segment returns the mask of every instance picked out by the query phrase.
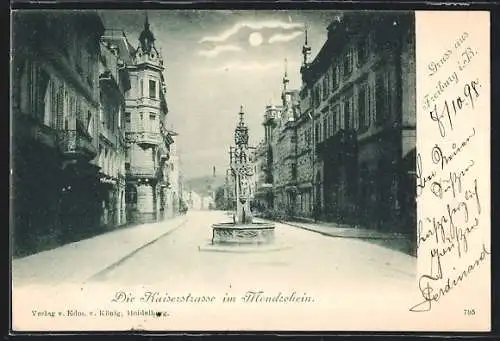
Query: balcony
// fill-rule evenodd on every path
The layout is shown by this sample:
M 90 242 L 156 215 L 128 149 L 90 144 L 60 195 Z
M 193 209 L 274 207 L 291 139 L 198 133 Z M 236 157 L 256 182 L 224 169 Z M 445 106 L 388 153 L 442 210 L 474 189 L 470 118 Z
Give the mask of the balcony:
M 157 178 L 159 173 L 159 169 L 158 168 L 153 166 L 150 167 L 132 166 L 126 169 L 126 176 L 129 178 L 138 178 L 155 179 Z
M 61 151 L 65 157 L 73 159 L 80 159 L 91 160 L 97 156 L 97 148 L 93 145 L 91 136 L 85 132 L 80 129 L 74 130 L 64 130 L 59 133 L 59 146 Z
M 156 99 L 147 97 L 143 97 L 136 99 L 136 105 L 139 106 L 146 106 L 155 108 L 159 108 L 160 106 L 160 101 L 157 97 Z
M 163 140 L 161 134 L 152 132 L 142 131 L 144 132 L 127 132 L 126 134 L 126 138 L 130 143 L 134 143 L 142 145 L 159 145 L 163 143 Z

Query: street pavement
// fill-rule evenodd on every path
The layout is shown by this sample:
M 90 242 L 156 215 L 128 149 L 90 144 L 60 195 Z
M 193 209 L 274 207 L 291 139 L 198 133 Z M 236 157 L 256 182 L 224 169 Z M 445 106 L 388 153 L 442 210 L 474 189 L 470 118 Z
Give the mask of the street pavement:
M 12 264 L 12 281 L 14 286 L 67 283 L 82 283 L 88 278 L 105 269 L 117 264 L 157 239 L 170 233 L 181 227 L 188 219 L 184 216 L 179 216 L 170 220 L 158 223 L 145 224 L 117 230 L 76 242 L 67 244 L 57 248 L 14 260 Z
M 340 280 L 351 280 L 358 279 L 366 281 L 373 275 L 377 278 L 404 279 L 414 279 L 416 272 L 416 258 L 355 238 L 333 238 L 284 224 L 276 224 L 276 240 L 292 247 L 274 252 L 231 254 L 198 251 L 199 247 L 209 244 L 212 232 L 210 224 L 232 220 L 228 213 L 213 211 L 193 211 L 184 216 L 180 216 L 165 222 L 141 225 L 109 233 L 16 260 L 12 263 L 12 278 L 15 286 L 21 286 L 31 284 L 83 283 L 87 281 L 107 281 L 131 284 L 141 284 L 146 277 L 149 283 L 177 280 L 194 280 L 223 281 L 244 268 L 251 269 L 252 277 L 283 279 L 287 273 L 298 271 L 308 273 L 300 280 L 317 282 L 318 278 L 340 274 Z
M 322 235 L 337 238 L 352 238 L 361 239 L 365 241 L 408 254 L 414 255 L 413 244 L 411 238 L 414 236 L 395 233 L 377 231 L 370 229 L 358 227 L 353 227 L 348 225 L 344 225 L 328 222 L 318 222 L 314 223 L 310 222 L 287 221 L 283 221 L 284 224 L 295 227 L 322 234 Z
M 113 269 L 103 272 L 91 279 L 104 282 L 127 283 L 133 285 L 142 284 L 144 277 L 151 283 L 166 283 L 170 281 L 203 282 L 211 283 L 231 281 L 234 274 L 238 273 L 240 277 L 251 274 L 251 278 L 264 278 L 274 281 L 288 281 L 292 273 L 305 273 L 299 280 L 315 283 L 320 279 L 327 282 L 334 274 L 336 282 L 343 280 L 350 281 L 356 280 L 367 281 L 372 276 L 378 279 L 385 278 L 390 279 L 413 280 L 416 272 L 416 259 L 395 251 L 357 239 L 331 238 L 283 224 L 276 224 L 276 240 L 291 246 L 291 248 L 273 252 L 232 254 L 213 252 L 198 252 L 199 246 L 208 244 L 212 235 L 211 224 L 222 221 L 230 221 L 231 217 L 221 212 L 191 212 L 188 217 L 188 222 L 181 228 L 169 236 L 162 238 Z
M 111 293 L 120 288 L 139 288 L 143 290 L 157 290 L 161 293 L 178 294 L 184 293 L 240 296 L 248 291 L 260 291 L 270 294 L 295 292 L 297 296 L 307 295 L 323 303 L 299 309 L 292 318 L 307 319 L 323 311 L 318 319 L 307 322 L 334 328 L 337 322 L 346 330 L 360 327 L 355 321 L 345 322 L 359 315 L 359 307 L 364 306 L 364 313 L 375 327 L 391 321 L 387 316 L 372 316 L 382 305 L 384 313 L 392 310 L 396 314 L 406 311 L 418 293 L 416 274 L 417 262 L 415 257 L 355 238 L 334 238 L 284 224 L 276 224 L 276 240 L 291 247 L 277 251 L 252 253 L 202 252 L 199 247 L 209 244 L 212 233 L 211 224 L 219 222 L 227 222 L 232 220 L 228 213 L 214 211 L 194 211 L 170 221 L 125 229 L 18 260 L 13 262 L 14 294 L 20 306 L 43 286 L 46 302 L 65 302 L 78 299 L 74 288 L 64 291 L 64 284 L 76 283 L 81 302 L 109 301 Z M 175 305 L 174 313 L 180 317 L 189 315 L 189 319 L 177 321 L 179 329 L 220 329 L 222 325 L 204 323 L 205 314 L 215 314 L 235 328 L 244 328 L 248 324 L 222 305 L 217 312 L 200 307 L 195 313 L 188 305 Z M 290 321 L 283 321 L 283 325 L 265 325 L 272 320 L 271 315 L 280 313 L 277 307 L 267 306 L 265 311 L 248 305 L 246 312 L 260 321 L 262 329 L 290 328 Z M 329 314 L 345 316 L 346 320 L 330 321 Z M 198 324 L 194 328 L 193 319 Z

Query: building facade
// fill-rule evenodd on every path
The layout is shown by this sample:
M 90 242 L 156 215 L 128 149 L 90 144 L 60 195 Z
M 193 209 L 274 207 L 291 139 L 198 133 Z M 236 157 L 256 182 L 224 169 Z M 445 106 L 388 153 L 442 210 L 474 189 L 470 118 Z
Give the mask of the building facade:
M 84 230 L 88 230 L 99 225 L 99 202 L 96 197 L 99 185 L 99 168 L 96 161 L 99 139 L 98 131 L 99 95 L 98 67 L 100 52 L 99 40 L 104 30 L 101 20 L 96 12 L 86 11 L 81 13 L 53 12 L 41 12 L 15 13 L 13 18 L 12 77 L 11 109 L 12 121 L 12 165 L 14 170 L 12 174 L 12 228 L 15 252 L 21 253 L 36 249 L 42 245 L 48 246 L 70 240 Z
M 256 169 L 257 173 L 256 192 L 256 199 L 261 203 L 265 210 L 274 210 L 275 200 L 275 194 L 274 189 L 275 181 L 274 170 L 275 156 L 276 148 L 274 147 L 276 130 L 281 114 L 282 106 L 267 105 L 264 114 L 264 118 L 262 124 L 264 128 L 264 141 L 261 142 L 257 148 L 256 153 L 256 161 L 257 165 Z
M 170 196 L 168 192 L 169 156 L 169 147 L 174 142 L 167 129 L 167 116 L 168 110 L 166 98 L 166 86 L 163 74 L 164 68 L 162 56 L 155 45 L 155 38 L 152 32 L 147 17 L 143 29 L 140 35 L 138 47 L 133 51 L 132 64 L 128 66 L 131 82 L 131 89 L 126 92 L 125 98 L 126 102 L 125 117 L 126 138 L 128 145 L 125 164 L 126 174 L 126 194 L 127 220 L 133 222 L 153 222 L 165 218 L 165 210 Z
M 414 14 L 403 12 L 370 13 L 366 12 L 347 12 L 334 18 L 327 30 L 327 40 L 313 60 L 309 60 L 310 48 L 306 32 L 301 71 L 302 81 L 300 92 L 288 90 L 286 72 L 283 80 L 282 103 L 275 111 L 268 107 L 264 116 L 265 141 L 258 156 L 263 178 L 269 168 L 273 183 L 274 210 L 288 217 L 304 217 L 381 229 L 412 233 L 416 224 L 415 187 L 414 181 L 416 137 L 415 68 Z M 263 167 L 266 157 L 268 167 Z
M 273 186 L 272 175 L 272 166 L 270 166 L 268 158 L 270 154 L 270 145 L 265 140 L 260 142 L 256 148 L 254 157 L 255 171 L 255 185 L 254 206 L 256 211 L 263 212 L 270 210 L 273 206 L 273 195 L 272 190 Z
M 267 106 L 264 116 L 265 139 L 263 144 L 267 145 L 267 159 L 265 172 L 271 172 L 272 176 L 267 175 L 268 180 L 272 181 L 272 191 L 273 209 L 284 213 L 291 216 L 297 210 L 297 196 L 298 192 L 297 181 L 297 141 L 296 120 L 299 116 L 300 105 L 299 96 L 299 91 L 287 88 L 289 81 L 286 68 L 283 79 L 282 98 L 281 106 Z M 257 189 L 262 193 L 262 185 Z
M 191 190 L 187 190 L 183 195 L 185 201 L 190 210 L 201 210 L 205 209 L 204 204 L 204 200 L 202 196 L 196 192 L 195 192 Z
M 129 53 L 126 38 L 105 32 L 101 40 L 101 50 L 99 74 L 100 95 L 98 164 L 100 168 L 100 192 L 101 211 L 100 220 L 103 227 L 115 227 L 126 223 L 125 196 L 125 156 L 126 150 L 124 113 L 125 109 L 125 92 L 130 90 L 130 80 L 126 62 L 130 62 L 128 57 Z
M 172 138 L 173 142 L 170 146 L 170 156 L 168 161 L 167 161 L 164 181 L 167 185 L 165 192 L 166 193 L 165 212 L 165 217 L 169 218 L 178 215 L 182 198 L 182 189 L 180 167 L 180 156 L 177 150 L 175 141 L 178 135 L 176 132 L 169 130 L 168 133 Z
M 415 85 L 414 18 L 412 13 L 380 13 L 374 14 L 357 12 L 345 14 L 336 18 L 328 28 L 328 39 L 314 60 L 303 69 L 304 91 L 303 97 L 311 104 L 313 135 L 314 205 L 316 214 L 323 219 L 372 226 L 378 228 L 414 228 L 415 224 L 405 221 L 415 215 L 414 199 L 411 174 L 413 170 L 411 155 L 415 156 Z

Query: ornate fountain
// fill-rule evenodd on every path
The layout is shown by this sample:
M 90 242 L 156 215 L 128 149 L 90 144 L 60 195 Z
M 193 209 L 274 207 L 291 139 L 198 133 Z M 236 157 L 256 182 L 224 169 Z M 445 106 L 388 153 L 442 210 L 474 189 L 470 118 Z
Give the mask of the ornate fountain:
M 236 200 L 236 211 L 231 222 L 223 222 L 212 225 L 212 238 L 210 244 L 199 248 L 202 251 L 231 251 L 235 252 L 256 251 L 268 251 L 282 249 L 283 245 L 275 244 L 275 225 L 271 222 L 254 222 L 251 210 L 251 178 L 254 174 L 254 168 L 250 156 L 248 142 L 249 138 L 248 129 L 244 121 L 244 114 L 242 106 L 239 113 L 240 118 L 236 128 L 234 138 L 235 142 L 235 146 L 231 148 L 230 157 L 230 162 L 231 174 L 235 184 L 234 188 Z

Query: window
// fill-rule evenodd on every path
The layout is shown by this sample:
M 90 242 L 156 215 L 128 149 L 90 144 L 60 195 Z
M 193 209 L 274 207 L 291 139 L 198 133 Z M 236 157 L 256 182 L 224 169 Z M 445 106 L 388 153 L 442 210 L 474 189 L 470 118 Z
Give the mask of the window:
M 365 84 L 361 85 L 358 91 L 358 101 L 359 123 L 359 131 L 362 132 L 366 131 L 369 126 L 369 112 L 368 97 L 369 89 L 367 85 L 368 84 Z
M 44 95 L 44 109 L 43 107 L 44 113 L 44 124 L 47 126 L 51 126 L 52 120 L 52 91 L 53 85 L 52 87 L 52 82 L 49 82 Z
M 144 126 L 143 113 L 141 113 L 139 114 L 138 131 L 144 131 Z
M 91 54 L 88 54 L 87 57 L 87 81 L 91 89 L 93 89 L 94 85 L 94 72 L 93 68 L 94 64 L 93 63 L 93 59 Z
M 320 105 L 321 99 L 321 84 L 318 83 L 314 89 L 314 106 L 317 107 Z
M 140 96 L 143 97 L 144 97 L 144 90 L 143 81 L 141 78 L 140 83 Z
M 362 37 L 357 43 L 357 62 L 358 66 L 361 66 L 366 62 L 368 54 L 368 41 L 369 41 L 366 37 Z
M 122 109 L 120 106 L 118 109 L 118 128 L 121 128 L 122 124 Z
M 339 83 L 339 78 L 338 80 L 339 74 L 338 76 L 339 71 L 338 67 L 335 65 L 332 69 L 331 75 L 332 79 L 332 92 L 338 87 Z
M 328 96 L 329 90 L 329 86 L 328 82 L 329 78 L 329 73 L 328 73 L 324 76 L 323 80 L 322 93 L 322 100 L 325 100 Z
M 127 131 L 130 130 L 131 116 L 130 112 L 125 112 L 125 128 Z
M 320 127 L 319 123 L 316 123 L 315 130 L 315 143 L 318 143 L 320 139 Z
M 150 121 L 150 126 L 149 128 L 151 132 L 156 131 L 156 115 L 154 113 L 150 113 L 149 117 Z
M 323 119 L 323 139 L 327 139 L 328 137 L 328 118 L 326 115 Z
M 375 87 L 376 95 L 376 124 L 379 125 L 383 123 L 389 116 L 388 96 L 387 85 L 387 81 L 385 73 L 382 73 L 377 76 L 376 83 L 376 89 Z
M 332 112 L 329 112 L 328 117 L 328 128 L 329 126 L 328 135 L 330 136 L 334 135 L 333 126 L 333 116 Z
M 135 186 L 129 186 L 126 188 L 125 195 L 125 199 L 126 203 L 131 204 L 136 204 L 137 202 L 137 190 Z
M 334 106 L 333 105 L 332 114 L 332 132 L 334 135 L 337 131 L 337 127 L 338 127 L 337 123 L 339 118 L 339 114 L 340 108 L 338 104 Z
M 292 179 L 295 179 L 297 176 L 297 165 L 294 163 L 292 163 L 291 166 L 291 175 Z
M 343 74 L 344 78 L 347 78 L 351 73 L 353 69 L 353 56 L 352 49 L 348 49 L 344 57 L 343 64 Z
M 88 134 L 92 136 L 93 134 L 93 117 L 91 111 L 88 111 L 87 116 L 87 130 Z
M 352 126 L 351 118 L 352 108 L 352 95 L 348 95 L 350 96 L 347 96 L 344 102 L 344 129 L 347 130 L 351 128 Z
M 149 80 L 149 98 L 154 99 L 157 97 L 156 94 L 156 81 L 152 80 Z

